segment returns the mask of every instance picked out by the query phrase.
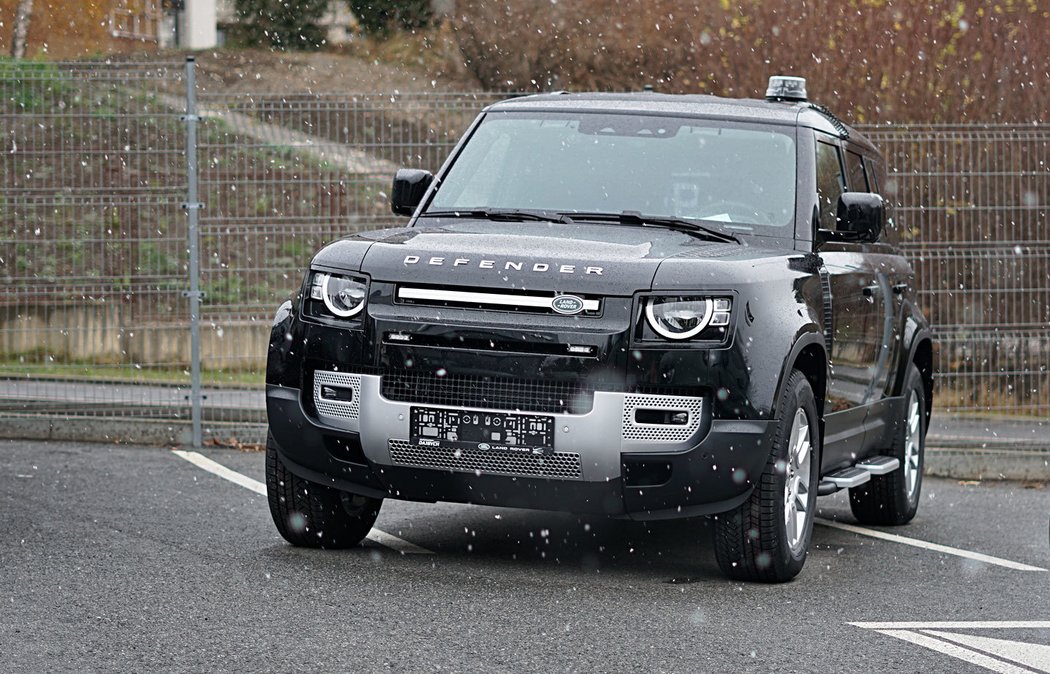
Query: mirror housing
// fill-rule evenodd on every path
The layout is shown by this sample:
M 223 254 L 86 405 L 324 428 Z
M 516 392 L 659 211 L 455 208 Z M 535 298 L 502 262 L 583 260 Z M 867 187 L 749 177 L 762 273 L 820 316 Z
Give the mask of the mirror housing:
M 884 229 L 885 221 L 885 206 L 882 197 L 876 193 L 858 192 L 844 192 L 839 198 L 837 205 L 838 228 L 833 237 L 843 240 L 863 242 L 876 242 Z
M 411 216 L 418 206 L 427 190 L 433 182 L 434 175 L 427 170 L 400 168 L 394 177 L 391 198 L 391 207 L 394 214 L 405 216 Z

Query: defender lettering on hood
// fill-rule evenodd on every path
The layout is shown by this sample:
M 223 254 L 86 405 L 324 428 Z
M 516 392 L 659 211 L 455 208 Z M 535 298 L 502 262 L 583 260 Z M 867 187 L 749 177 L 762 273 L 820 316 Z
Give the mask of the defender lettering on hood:
M 588 266 L 580 266 L 572 264 L 566 264 L 554 265 L 543 262 L 533 263 L 531 267 L 526 267 L 527 263 L 518 261 L 504 261 L 502 267 L 498 267 L 496 260 L 482 259 L 476 262 L 469 258 L 447 258 L 439 256 L 435 256 L 425 260 L 416 255 L 406 255 L 402 264 L 407 266 L 421 263 L 433 266 L 447 266 L 458 267 L 462 266 L 475 267 L 482 269 L 495 269 L 499 268 L 508 271 L 529 271 L 537 273 L 544 273 L 555 269 L 558 273 L 571 274 L 581 273 L 585 274 L 602 275 L 604 267 Z

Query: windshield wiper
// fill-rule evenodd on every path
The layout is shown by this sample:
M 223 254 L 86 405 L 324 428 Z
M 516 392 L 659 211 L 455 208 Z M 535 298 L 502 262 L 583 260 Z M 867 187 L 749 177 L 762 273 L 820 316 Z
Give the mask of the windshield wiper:
M 421 213 L 421 217 L 472 218 L 499 221 L 519 222 L 524 221 L 536 221 L 572 224 L 573 220 L 567 215 L 559 213 L 539 210 L 483 208 L 470 208 L 466 209 L 455 209 L 428 211 Z
M 636 211 L 624 211 L 620 213 L 592 212 L 567 212 L 562 214 L 578 221 L 603 221 L 616 222 L 620 224 L 666 228 L 691 234 L 709 240 L 728 243 L 741 243 L 740 239 L 734 235 L 701 225 L 693 221 L 669 216 L 644 215 Z

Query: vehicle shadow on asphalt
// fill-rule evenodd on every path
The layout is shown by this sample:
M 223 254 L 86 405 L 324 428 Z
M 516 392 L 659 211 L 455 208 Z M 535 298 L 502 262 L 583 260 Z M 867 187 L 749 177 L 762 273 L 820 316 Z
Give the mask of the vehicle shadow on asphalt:
M 435 554 L 405 554 L 366 540 L 360 547 L 337 551 L 306 550 L 279 543 L 262 552 L 270 561 L 285 560 L 305 561 L 345 573 L 347 566 L 362 563 L 388 564 L 392 562 L 458 567 L 483 573 L 499 569 L 516 572 L 532 569 L 565 577 L 605 577 L 670 584 L 729 583 L 716 563 L 713 541 L 714 521 L 704 517 L 666 521 L 636 522 L 599 516 L 449 504 L 400 504 L 404 506 L 388 516 L 381 515 L 376 527 L 425 548 Z M 823 558 L 847 556 L 853 546 L 842 542 L 839 534 L 820 526 L 815 526 L 808 564 L 820 564 Z
M 398 527 L 399 523 L 407 524 L 403 515 L 380 519 L 376 527 L 431 550 L 436 555 L 404 555 L 366 540 L 363 547 L 337 553 L 333 563 L 339 564 L 340 554 L 387 559 L 396 557 L 448 564 L 477 565 L 483 567 L 510 565 L 519 568 L 532 567 L 588 574 L 644 574 L 662 582 L 685 583 L 708 581 L 726 582 L 715 561 L 712 537 L 713 523 L 705 518 L 650 522 L 637 522 L 556 512 L 516 510 L 486 507 L 432 506 L 412 507 L 411 528 Z M 450 517 L 445 508 L 455 508 L 454 517 Z M 270 553 L 281 555 L 279 550 L 271 548 Z

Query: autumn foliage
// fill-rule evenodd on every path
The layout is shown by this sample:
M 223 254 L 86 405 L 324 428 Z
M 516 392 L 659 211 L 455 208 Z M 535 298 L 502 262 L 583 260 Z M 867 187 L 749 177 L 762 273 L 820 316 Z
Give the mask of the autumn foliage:
M 33 58 L 63 59 L 96 56 L 118 52 L 142 51 L 154 46 L 137 40 L 117 39 L 110 34 L 110 11 L 117 3 L 110 0 L 34 0 L 29 34 L 27 56 Z M 10 51 L 15 10 L 19 0 L 0 0 L 0 53 L 7 55 Z
M 1050 86 L 1050 4 L 1043 0 L 1006 0 L 979 2 L 952 0 L 840 0 L 836 2 L 801 2 L 797 0 L 618 0 L 562 0 L 461 0 L 451 23 L 465 67 L 486 88 L 598 90 L 638 89 L 649 83 L 659 91 L 678 93 L 712 93 L 729 96 L 762 96 L 769 74 L 780 73 L 806 76 L 810 95 L 857 122 L 1026 122 L 1046 119 Z

